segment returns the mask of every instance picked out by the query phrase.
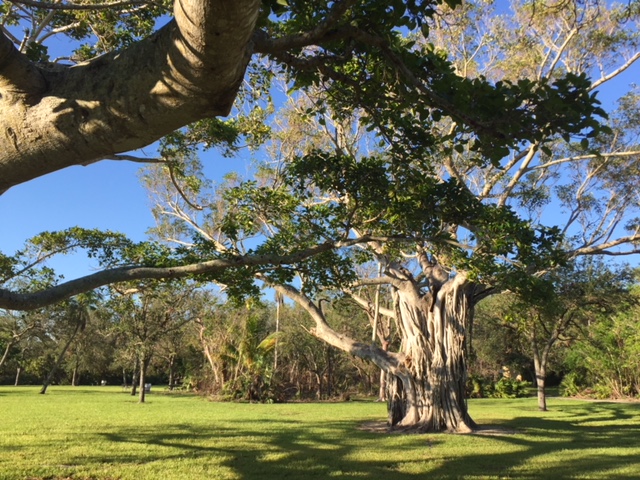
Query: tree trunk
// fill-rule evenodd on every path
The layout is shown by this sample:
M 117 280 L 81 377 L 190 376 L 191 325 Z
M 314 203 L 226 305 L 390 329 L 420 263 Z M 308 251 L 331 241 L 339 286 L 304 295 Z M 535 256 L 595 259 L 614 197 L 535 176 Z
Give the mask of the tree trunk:
M 21 367 L 17 367 L 15 381 L 14 386 L 18 386 L 19 382 L 19 379 L 21 371 Z
M 78 385 L 78 377 L 79 379 L 78 372 L 78 365 L 74 366 L 72 373 L 72 386 L 75 387 Z
M 546 396 L 545 386 L 547 358 L 544 352 L 541 354 L 534 341 L 533 349 L 534 357 L 535 378 L 536 378 L 537 395 L 538 407 L 540 411 L 547 411 Z
M 404 368 L 395 373 L 395 379 L 388 378 L 388 390 L 389 420 L 391 426 L 431 432 L 470 432 L 477 426 L 468 414 L 465 392 L 467 374 L 465 332 L 472 313 L 471 287 L 461 274 L 443 284 L 434 298 L 420 296 L 412 284 L 398 290 L 398 308 L 401 339 L 401 353 L 404 358 Z
M 59 367 L 61 364 L 65 354 L 77 334 L 80 330 L 81 326 L 81 322 L 77 322 L 75 329 L 73 333 L 68 340 L 64 346 L 57 359 L 53 367 L 47 376 L 39 393 L 41 394 L 45 394 L 47 389 Z
M 458 273 L 452 278 L 445 277 L 443 281 L 433 288 L 432 293 L 425 295 L 414 280 L 399 269 L 390 281 L 397 293 L 396 312 L 387 314 L 396 317 L 401 341 L 400 352 L 386 352 L 375 344 L 359 342 L 331 328 L 319 307 L 298 290 L 290 286 L 272 285 L 297 302 L 311 315 L 315 322 L 315 327 L 310 329 L 310 333 L 339 349 L 374 363 L 380 368 L 387 372 L 389 419 L 390 426 L 424 432 L 450 432 L 467 433 L 478 427 L 468 414 L 465 392 L 467 372 L 465 332 L 473 314 L 473 294 L 475 285 L 468 281 L 464 273 Z
M 137 388 L 139 373 L 139 368 L 140 362 L 138 357 L 136 356 L 134 367 L 132 375 L 132 383 L 131 396 L 136 396 L 137 392 Z
M 388 390 L 388 386 L 387 382 L 388 380 L 388 376 L 384 369 L 380 369 L 379 382 L 378 402 L 384 402 L 388 400 L 387 394 Z M 386 352 L 389 350 L 389 341 L 385 338 L 383 338 L 381 344 L 382 350 Z
M 169 369 L 168 376 L 169 386 L 169 390 L 173 390 L 174 386 L 174 371 L 175 355 L 170 353 L 169 358 L 169 366 L 168 364 Z
M 387 401 L 387 376 L 386 372 L 383 371 L 385 370 L 380 370 L 379 381 L 378 402 L 382 402 Z
M 145 390 L 146 382 L 146 375 L 148 367 L 150 363 L 151 357 L 149 356 L 143 356 L 140 362 L 140 366 L 139 397 L 139 403 L 145 403 L 146 393 L 146 388 Z

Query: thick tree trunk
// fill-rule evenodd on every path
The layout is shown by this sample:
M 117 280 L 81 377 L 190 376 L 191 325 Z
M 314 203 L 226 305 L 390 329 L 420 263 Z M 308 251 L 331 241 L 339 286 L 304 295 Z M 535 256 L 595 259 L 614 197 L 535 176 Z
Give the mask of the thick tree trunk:
M 422 295 L 416 283 L 400 272 L 391 281 L 398 290 L 397 316 L 402 342 L 401 349 L 399 353 L 386 352 L 374 344 L 359 342 L 332 329 L 327 322 L 320 308 L 301 292 L 290 286 L 273 285 L 301 305 L 313 318 L 316 325 L 309 331 L 315 336 L 344 351 L 373 362 L 388 374 L 388 388 L 389 422 L 391 426 L 425 432 L 470 432 L 477 426 L 468 413 L 465 395 L 466 377 L 466 352 L 465 335 L 467 324 L 471 321 L 473 310 L 472 293 L 475 287 L 460 273 L 445 282 L 438 288 L 434 298 L 430 295 Z
M 389 418 L 391 426 L 431 432 L 470 432 L 477 426 L 468 413 L 465 395 L 466 377 L 466 355 L 465 332 L 472 313 L 472 305 L 470 297 L 470 286 L 461 275 L 444 284 L 434 299 L 419 296 L 413 287 L 398 290 L 398 300 L 399 322 L 402 338 L 401 352 L 404 356 L 404 369 L 395 373 L 395 378 L 388 381 Z

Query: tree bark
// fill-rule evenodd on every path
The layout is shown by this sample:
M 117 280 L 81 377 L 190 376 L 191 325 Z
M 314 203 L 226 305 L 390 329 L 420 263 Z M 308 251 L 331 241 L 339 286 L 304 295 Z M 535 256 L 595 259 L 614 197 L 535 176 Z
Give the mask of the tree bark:
M 444 284 L 435 295 L 435 299 L 418 295 L 413 284 L 405 281 L 405 288 L 398 289 L 399 326 L 402 340 L 401 347 L 405 369 L 392 381 L 388 382 L 389 419 L 392 426 L 435 432 L 441 431 L 467 433 L 477 427 L 469 415 L 465 396 L 466 378 L 466 351 L 465 334 L 472 312 L 471 287 L 463 275 L 459 274 Z
M 78 365 L 75 365 L 72 372 L 72 386 L 74 387 L 78 386 L 79 378 L 79 369 Z
M 132 375 L 132 381 L 131 396 L 135 396 L 137 395 L 137 391 L 139 374 L 140 365 L 140 361 L 137 355 L 136 355 L 133 372 Z
M 228 114 L 236 95 L 252 52 L 251 41 L 260 7 L 260 0 L 176 0 L 174 7 L 174 19 L 149 38 L 140 41 L 123 50 L 107 54 L 76 66 L 36 65 L 19 52 L 5 35 L 0 35 L 0 168 L 0 193 L 14 186 L 42 175 L 74 165 L 86 165 L 114 155 L 143 147 L 187 124 L 202 118 Z
M 534 335 L 532 349 L 533 350 L 535 375 L 537 392 L 537 397 L 538 407 L 540 411 L 547 411 L 545 383 L 546 379 L 546 368 L 548 360 L 549 349 L 545 347 L 541 352 L 537 344 L 535 334 Z
M 174 386 L 174 370 L 175 356 L 173 353 L 169 355 L 168 376 L 169 386 L 169 390 L 173 390 Z
M 146 391 L 145 387 L 146 383 L 146 376 L 148 364 L 150 359 L 145 356 L 140 360 L 139 383 L 139 403 L 145 403 L 146 395 Z
M 372 362 L 387 373 L 389 417 L 389 423 L 391 427 L 424 432 L 448 432 L 467 433 L 478 427 L 469 415 L 465 398 L 466 376 L 466 355 L 465 332 L 473 311 L 472 295 L 473 285 L 460 273 L 444 283 L 433 296 L 421 296 L 416 284 L 408 280 L 397 282 L 398 294 L 398 322 L 402 341 L 400 352 L 387 352 L 373 344 L 363 344 L 333 330 L 327 323 L 321 310 L 304 295 L 291 286 L 271 285 L 302 306 L 314 320 L 317 326 L 309 331 L 324 341 L 344 351 Z

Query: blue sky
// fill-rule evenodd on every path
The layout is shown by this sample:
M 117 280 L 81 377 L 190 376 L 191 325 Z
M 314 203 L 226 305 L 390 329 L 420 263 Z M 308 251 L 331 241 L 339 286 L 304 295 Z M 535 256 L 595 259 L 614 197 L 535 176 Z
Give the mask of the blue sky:
M 26 239 L 45 231 L 55 231 L 77 226 L 122 232 L 134 240 L 143 240 L 147 229 L 154 225 L 150 201 L 138 178 L 140 165 L 128 162 L 103 161 L 86 167 L 72 167 L 14 187 L 0 196 L 0 217 L 2 221 L 2 233 L 0 237 L 0 251 L 10 255 L 23 246 Z M 62 257 L 51 264 L 68 279 L 91 272 L 97 265 L 82 256 Z M 222 158 L 212 151 L 204 155 L 212 176 L 219 178 L 232 169 L 245 170 L 243 160 Z

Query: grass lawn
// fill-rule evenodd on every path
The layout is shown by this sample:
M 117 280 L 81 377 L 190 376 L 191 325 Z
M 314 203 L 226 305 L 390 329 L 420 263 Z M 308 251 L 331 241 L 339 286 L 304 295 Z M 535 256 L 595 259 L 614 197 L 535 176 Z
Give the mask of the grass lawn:
M 385 419 L 385 405 L 365 401 L 327 404 L 279 404 L 275 405 L 215 403 L 190 395 L 153 392 L 145 405 L 115 387 L 51 387 L 45 396 L 37 395 L 37 387 L 0 387 L 0 479 L 129 479 L 133 480 L 331 478 L 398 479 L 456 478 L 481 479 L 511 478 L 518 479 L 571 478 L 598 479 L 640 479 L 640 404 L 582 402 L 551 398 L 548 413 L 538 412 L 534 398 L 511 400 L 486 399 L 470 401 L 471 416 L 483 426 L 500 427 L 492 434 L 456 435 L 402 435 L 370 432 L 359 428 L 365 423 Z

